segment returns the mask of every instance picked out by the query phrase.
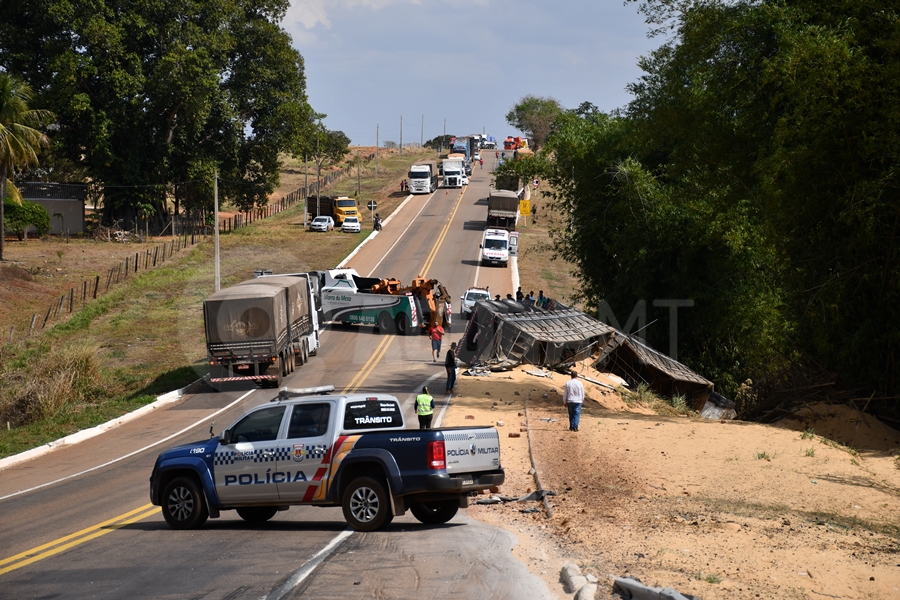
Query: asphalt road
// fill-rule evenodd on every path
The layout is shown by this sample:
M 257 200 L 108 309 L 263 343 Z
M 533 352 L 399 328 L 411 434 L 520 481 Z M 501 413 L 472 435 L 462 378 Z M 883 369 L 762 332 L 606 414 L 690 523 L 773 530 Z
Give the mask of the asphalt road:
M 0 598 L 302 598 L 550 598 L 547 586 L 510 555 L 514 540 L 508 533 L 468 519 L 463 511 L 446 526 L 424 526 L 409 515 L 394 520 L 386 530 L 367 534 L 349 531 L 339 508 L 293 507 L 262 526 L 249 525 L 230 511 L 196 531 L 171 531 L 157 508 L 149 504 L 149 477 L 156 455 L 168 446 L 216 435 L 250 407 L 270 400 L 273 390 L 247 389 L 222 392 L 205 390 L 186 396 L 179 402 L 76 445 L 63 448 L 0 472 Z M 348 262 L 363 275 L 395 277 L 406 283 L 415 276 L 439 279 L 454 297 L 454 311 L 458 311 L 460 295 L 471 285 L 485 286 L 504 295 L 511 291 L 510 269 L 478 267 L 478 253 L 490 180 L 489 171 L 476 168 L 468 188 L 412 197 L 384 229 Z M 442 363 L 432 363 L 428 337 L 381 335 L 372 327 L 327 328 L 320 353 L 284 381 L 291 388 L 333 384 L 338 392 L 373 391 L 395 394 L 407 407 L 406 421 L 415 427 L 411 398 L 426 381 L 441 393 L 445 377 Z M 466 322 L 458 314 L 444 344 L 460 338 Z M 440 404 L 448 400 L 435 392 Z

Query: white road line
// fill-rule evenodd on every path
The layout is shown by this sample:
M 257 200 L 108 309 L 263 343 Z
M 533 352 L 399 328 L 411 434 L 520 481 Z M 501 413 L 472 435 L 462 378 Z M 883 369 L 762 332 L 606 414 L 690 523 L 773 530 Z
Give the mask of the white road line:
M 203 418 L 191 425 L 169 436 L 133 452 L 80 472 L 63 477 L 56 480 L 0 497 L 0 501 L 56 484 L 105 467 L 116 463 L 138 454 L 174 438 L 182 434 L 229 409 L 239 403 L 256 390 L 251 390 L 246 393 L 231 403 L 215 412 Z
M 382 257 L 376 264 L 367 276 L 371 277 L 381 263 L 399 242 L 421 213 L 433 197 L 437 192 L 437 189 L 423 202 L 422 206 L 415 216 Z M 399 207 L 391 216 L 391 217 L 399 211 Z
M 264 597 L 264 600 L 280 600 L 288 594 L 304 581 L 315 569 L 320 564 L 338 548 L 354 531 L 348 529 L 343 531 L 334 538 L 328 544 L 290 576 L 290 578 L 270 595 Z

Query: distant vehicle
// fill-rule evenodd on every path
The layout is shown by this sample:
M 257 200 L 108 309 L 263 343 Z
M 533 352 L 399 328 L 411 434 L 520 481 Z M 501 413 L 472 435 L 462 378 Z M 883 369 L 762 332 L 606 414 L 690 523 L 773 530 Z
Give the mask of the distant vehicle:
M 462 185 L 465 186 L 469 185 L 469 178 L 467 175 L 463 175 L 462 178 Z
M 487 220 L 486 223 L 488 228 L 505 229 L 509 231 L 514 231 L 517 223 L 519 208 L 519 199 L 516 192 L 508 190 L 492 190 L 489 197 L 488 202 Z
M 344 232 L 359 233 L 361 230 L 361 225 L 360 221 L 358 217 L 346 217 L 342 225 L 342 231 Z
M 329 216 L 317 216 L 309 223 L 309 231 L 321 231 L 326 232 L 334 229 L 335 226 L 333 218 Z
M 311 217 L 332 216 L 335 225 L 340 226 L 345 218 L 353 216 L 358 218 L 359 214 L 358 207 L 356 200 L 346 196 L 337 197 L 327 196 L 310 196 L 307 201 L 307 209 Z
M 507 267 L 509 259 L 509 231 L 502 229 L 485 229 L 483 236 L 483 240 L 481 246 L 481 265 L 499 265 L 503 267 Z
M 464 316 L 467 319 L 471 317 L 475 303 L 482 300 L 490 300 L 490 294 L 487 288 L 469 288 L 463 296 L 461 296 L 461 312 Z
M 473 160 L 476 161 L 476 162 L 481 160 L 480 152 L 476 152 L 473 157 Z
M 465 172 L 462 159 L 452 159 L 448 158 L 443 161 L 443 186 L 449 188 L 462 187 L 464 184 Z
M 428 161 L 411 166 L 408 173 L 409 183 L 409 191 L 414 194 L 419 193 L 429 194 L 436 191 L 438 183 L 438 173 L 435 161 Z

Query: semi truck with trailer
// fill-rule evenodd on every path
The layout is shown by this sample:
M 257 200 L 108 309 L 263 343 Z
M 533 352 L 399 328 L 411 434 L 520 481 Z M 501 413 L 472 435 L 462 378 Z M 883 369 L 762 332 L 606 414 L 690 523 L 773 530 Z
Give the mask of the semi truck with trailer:
M 362 277 L 353 269 L 334 269 L 321 272 L 320 292 L 325 321 L 344 324 L 374 325 L 383 333 L 395 332 L 401 335 L 408 335 L 418 331 L 425 332 L 431 324 L 441 324 L 446 331 L 450 329 L 452 318 L 451 297 L 442 284 L 436 280 L 414 279 L 409 286 L 403 286 L 399 280 L 386 278 Z
M 411 166 L 408 173 L 408 179 L 409 191 L 414 194 L 429 194 L 435 192 L 438 186 L 438 176 L 437 165 L 435 161 L 428 161 L 426 162 L 421 162 Z
M 464 164 L 462 160 L 449 158 L 444 160 L 442 164 L 443 168 L 443 186 L 449 188 L 458 188 L 462 187 L 465 173 Z
M 342 507 L 345 520 L 354 530 L 366 532 L 381 529 L 408 510 L 422 523 L 433 525 L 446 523 L 468 504 L 468 496 L 504 484 L 505 475 L 500 458 L 499 432 L 492 426 L 452 427 L 407 431 L 401 404 L 395 396 L 377 393 L 334 396 L 333 386 L 301 389 L 282 388 L 277 397 L 251 409 L 216 437 L 177 446 L 158 454 L 150 478 L 150 501 L 161 508 L 165 521 L 174 529 L 194 529 L 232 509 L 245 521 L 259 525 L 293 506 Z
M 492 190 L 488 199 L 487 218 L 486 224 L 488 228 L 499 229 L 505 229 L 509 231 L 515 230 L 518 217 L 519 205 L 519 197 L 515 191 L 507 190 Z
M 249 281 L 215 292 L 203 301 L 203 310 L 208 362 L 210 370 L 209 384 L 216 389 L 229 382 L 247 381 L 262 385 L 277 387 L 281 385 L 283 377 L 292 372 L 296 364 L 296 354 L 298 350 L 302 353 L 302 346 L 298 347 L 296 341 L 308 333 L 311 322 L 301 320 L 295 328 L 291 318 L 290 295 L 286 286 L 262 284 Z

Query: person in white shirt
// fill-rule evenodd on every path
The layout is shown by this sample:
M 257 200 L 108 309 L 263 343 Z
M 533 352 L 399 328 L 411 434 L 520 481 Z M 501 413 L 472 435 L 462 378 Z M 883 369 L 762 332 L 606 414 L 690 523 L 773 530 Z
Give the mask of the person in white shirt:
M 570 371 L 571 379 L 565 384 L 563 392 L 563 403 L 566 407 L 568 411 L 570 425 L 569 430 L 577 432 L 579 427 L 580 415 L 584 398 L 584 387 L 577 378 L 577 373 L 574 369 Z

